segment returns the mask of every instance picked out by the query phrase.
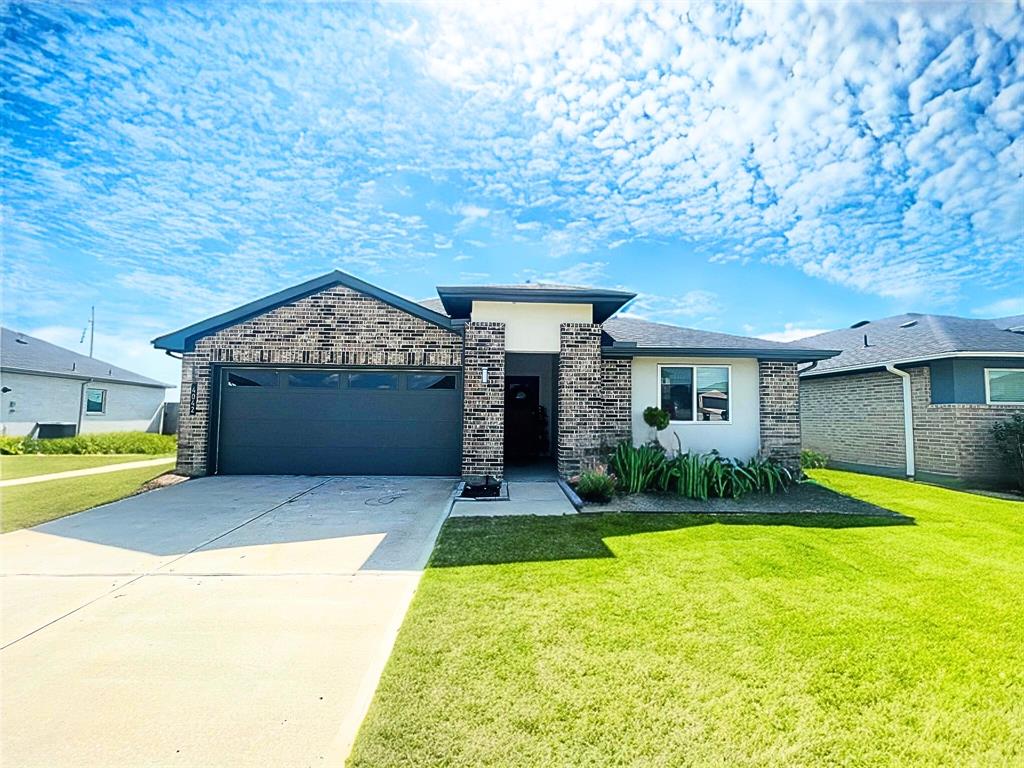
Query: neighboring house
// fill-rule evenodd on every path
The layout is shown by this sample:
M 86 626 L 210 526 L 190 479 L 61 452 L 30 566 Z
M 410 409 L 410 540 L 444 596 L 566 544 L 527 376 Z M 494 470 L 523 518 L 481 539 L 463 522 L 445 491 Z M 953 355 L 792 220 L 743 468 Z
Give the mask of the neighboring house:
M 178 467 L 184 474 L 423 474 L 503 477 L 506 463 L 547 459 L 565 476 L 593 464 L 604 451 L 625 438 L 644 443 L 652 434 L 641 418 L 644 408 L 658 404 L 670 410 L 674 422 L 660 437 L 673 448 L 677 434 L 685 448 L 746 458 L 760 451 L 794 465 L 799 457 L 798 363 L 824 359 L 834 352 L 652 323 L 614 315 L 635 296 L 623 291 L 535 284 L 438 288 L 439 302 L 416 303 L 336 271 L 156 339 L 154 345 L 183 358 Z
M 81 433 L 125 431 L 159 432 L 166 390 L 172 386 L 10 329 L 2 328 L 0 332 L 0 386 L 2 390 L 2 411 L 0 415 L 0 429 L 4 435 L 42 437 L 70 436 Z
M 997 457 L 991 433 L 992 425 L 1024 410 L 1024 316 L 988 320 L 912 313 L 854 325 L 794 342 L 798 345 L 825 346 L 842 350 L 841 354 L 801 371 L 801 415 L 803 447 L 827 454 L 836 466 L 878 473 L 939 480 L 1001 484 L 1010 480 L 1009 471 Z

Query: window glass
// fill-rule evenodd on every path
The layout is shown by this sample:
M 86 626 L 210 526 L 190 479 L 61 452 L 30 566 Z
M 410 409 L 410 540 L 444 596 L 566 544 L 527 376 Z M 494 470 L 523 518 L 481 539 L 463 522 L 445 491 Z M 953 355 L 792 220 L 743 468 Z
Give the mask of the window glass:
M 338 388 L 340 381 L 340 375 L 337 373 L 313 372 L 294 372 L 288 374 L 287 378 L 289 387 L 298 388 L 321 389 Z
M 1016 370 L 987 370 L 990 403 L 1024 403 L 1024 369 Z
M 691 421 L 693 417 L 693 369 L 689 367 L 662 367 L 660 371 L 661 383 L 661 402 L 660 407 L 667 412 L 673 421 Z
M 456 389 L 456 376 L 449 374 L 409 374 L 407 377 L 407 388 L 410 390 L 452 390 Z
M 350 389 L 379 390 L 394 390 L 398 388 L 398 375 L 387 373 L 359 373 L 348 375 L 348 385 Z
M 278 385 L 278 375 L 276 371 L 267 371 L 251 370 L 253 371 L 235 372 L 229 372 L 227 379 L 228 386 L 235 387 L 273 387 Z
M 729 421 L 729 369 L 724 366 L 701 366 L 696 368 L 697 388 L 697 421 Z
M 86 413 L 105 413 L 105 402 L 106 390 L 88 388 L 86 391 Z

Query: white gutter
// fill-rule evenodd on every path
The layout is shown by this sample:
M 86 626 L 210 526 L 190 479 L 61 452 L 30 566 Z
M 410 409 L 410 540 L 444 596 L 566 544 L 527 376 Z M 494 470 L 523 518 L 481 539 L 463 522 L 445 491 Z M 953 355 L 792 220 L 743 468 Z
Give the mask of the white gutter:
M 913 411 L 912 404 L 911 377 L 909 373 L 898 369 L 892 364 L 886 364 L 886 370 L 902 379 L 904 428 L 905 438 L 906 472 L 907 478 L 913 478 L 916 473 L 914 445 Z

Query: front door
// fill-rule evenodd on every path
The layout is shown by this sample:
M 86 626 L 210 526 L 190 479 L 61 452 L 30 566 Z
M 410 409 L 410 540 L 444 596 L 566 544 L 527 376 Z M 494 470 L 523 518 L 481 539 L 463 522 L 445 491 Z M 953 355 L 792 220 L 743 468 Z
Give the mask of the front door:
M 536 376 L 505 376 L 505 456 L 507 463 L 526 463 L 536 459 L 547 451 L 547 417 L 539 402 L 540 378 Z

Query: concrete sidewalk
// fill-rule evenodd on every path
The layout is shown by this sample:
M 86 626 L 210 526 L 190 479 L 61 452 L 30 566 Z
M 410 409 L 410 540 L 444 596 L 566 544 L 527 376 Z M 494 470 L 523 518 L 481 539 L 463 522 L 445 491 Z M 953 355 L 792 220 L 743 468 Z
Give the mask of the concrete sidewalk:
M 172 464 L 176 461 L 175 457 L 160 457 L 160 458 L 114 464 L 96 467 L 45 474 L 5 480 L 0 480 L 0 487 L 9 487 L 70 478 L 114 472 L 137 468 L 142 468 L 167 464 Z
M 554 516 L 576 514 L 577 510 L 570 502 L 557 482 L 553 480 L 543 481 L 511 481 L 507 482 L 508 500 L 457 500 L 451 512 L 451 517 L 489 517 L 531 515 L 542 516 Z

